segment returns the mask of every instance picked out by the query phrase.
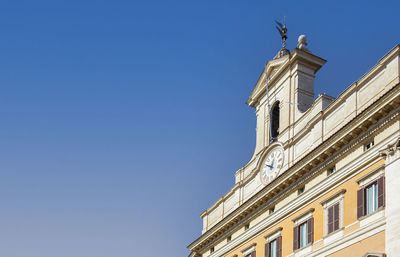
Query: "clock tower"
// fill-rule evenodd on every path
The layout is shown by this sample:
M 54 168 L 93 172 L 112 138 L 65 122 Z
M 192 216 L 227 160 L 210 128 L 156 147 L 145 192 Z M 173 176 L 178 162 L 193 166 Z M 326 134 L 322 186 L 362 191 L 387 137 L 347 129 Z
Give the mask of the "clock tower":
M 282 48 L 272 60 L 268 61 L 255 86 L 247 102 L 249 106 L 254 107 L 257 118 L 256 133 L 256 146 L 252 159 L 264 154 L 267 155 L 274 143 L 278 143 L 284 150 L 283 154 L 286 158 L 285 166 L 294 161 L 291 157 L 294 153 L 293 144 L 293 140 L 296 133 L 295 125 L 300 122 L 309 109 L 312 108 L 316 111 L 321 111 L 335 99 L 324 95 L 317 97 L 322 99 L 314 102 L 314 78 L 317 71 L 324 65 L 326 61 L 310 52 L 307 47 L 307 41 L 305 35 L 299 37 L 299 43 L 296 49 L 290 53 L 287 49 Z

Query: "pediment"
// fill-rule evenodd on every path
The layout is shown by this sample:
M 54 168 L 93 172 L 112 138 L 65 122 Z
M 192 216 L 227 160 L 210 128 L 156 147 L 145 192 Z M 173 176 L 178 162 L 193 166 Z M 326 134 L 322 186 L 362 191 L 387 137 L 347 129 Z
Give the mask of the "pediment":
M 247 102 L 247 104 L 254 107 L 256 102 L 257 102 L 258 98 L 263 91 L 265 91 L 266 77 L 266 73 L 269 80 L 273 76 L 278 73 L 280 69 L 289 59 L 289 55 L 286 55 L 282 57 L 268 61 L 257 82 Z

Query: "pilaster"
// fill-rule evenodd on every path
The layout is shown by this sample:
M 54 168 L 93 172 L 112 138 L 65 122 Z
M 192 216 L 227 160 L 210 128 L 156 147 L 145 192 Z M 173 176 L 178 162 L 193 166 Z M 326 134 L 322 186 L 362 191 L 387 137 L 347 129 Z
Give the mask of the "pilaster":
M 385 238 L 386 252 L 387 256 L 397 256 L 400 251 L 400 203 L 399 199 L 400 193 L 400 139 L 394 144 L 387 147 L 382 153 L 386 158 L 385 178 L 386 196 L 385 203 L 386 201 L 386 234 Z

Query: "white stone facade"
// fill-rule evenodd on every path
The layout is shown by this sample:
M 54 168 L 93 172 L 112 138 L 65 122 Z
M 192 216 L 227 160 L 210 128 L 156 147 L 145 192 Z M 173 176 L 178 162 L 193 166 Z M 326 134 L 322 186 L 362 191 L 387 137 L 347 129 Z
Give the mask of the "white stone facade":
M 289 55 L 270 61 L 261 75 L 248 101 L 249 105 L 256 107 L 257 123 L 257 135 L 255 151 L 250 161 L 235 173 L 235 184 L 232 189 L 201 215 L 203 222 L 203 234 L 263 188 L 259 175 L 261 161 L 271 147 L 269 141 L 267 96 L 265 92 L 265 78 L 267 73 L 269 80 L 269 102 L 271 107 L 275 101 L 280 101 L 280 129 L 278 141 L 284 148 L 286 159 L 280 174 L 282 174 L 288 169 L 350 122 L 373 103 L 399 83 L 399 73 L 400 67 L 399 46 L 396 46 L 392 51 L 381 59 L 372 69 L 346 89 L 337 99 L 324 95 L 319 95 L 314 102 L 313 78 L 316 72 L 326 61 L 306 51 L 297 49 Z

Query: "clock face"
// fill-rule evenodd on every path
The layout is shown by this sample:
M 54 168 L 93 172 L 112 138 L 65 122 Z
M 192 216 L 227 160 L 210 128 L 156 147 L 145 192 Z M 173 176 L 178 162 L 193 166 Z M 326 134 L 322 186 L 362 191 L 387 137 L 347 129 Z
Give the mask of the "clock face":
M 277 149 L 274 149 L 267 155 L 261 168 L 261 179 L 264 184 L 270 183 L 279 173 L 279 172 L 283 165 L 284 158 L 284 154 L 283 149 L 279 148 L 275 148 Z

